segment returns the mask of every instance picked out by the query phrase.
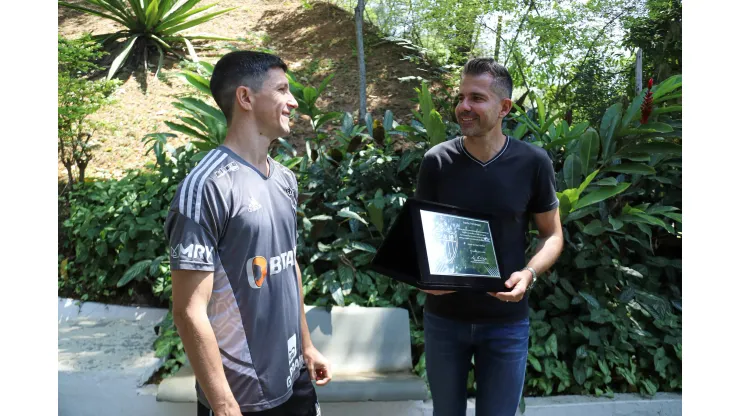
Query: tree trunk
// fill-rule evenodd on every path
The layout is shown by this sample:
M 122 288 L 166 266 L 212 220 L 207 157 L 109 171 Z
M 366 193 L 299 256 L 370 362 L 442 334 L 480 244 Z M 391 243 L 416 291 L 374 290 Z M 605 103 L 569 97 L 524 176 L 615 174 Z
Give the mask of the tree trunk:
M 494 57 L 494 61 L 499 62 L 499 58 L 500 48 L 502 37 L 501 39 L 502 33 L 502 15 L 498 15 L 498 21 L 496 31 L 496 40 Z
M 366 75 L 364 53 L 363 26 L 363 18 L 365 5 L 363 0 L 358 0 L 358 3 L 355 9 L 355 16 L 357 44 L 357 50 L 359 73 L 359 97 L 360 101 L 359 106 L 359 118 L 361 123 L 365 120 L 366 110 Z M 369 130 L 372 127 L 367 126 Z
M 636 64 L 635 72 L 636 80 L 636 91 L 635 89 L 636 95 L 640 93 L 643 87 L 642 86 L 642 50 L 640 47 L 637 51 Z

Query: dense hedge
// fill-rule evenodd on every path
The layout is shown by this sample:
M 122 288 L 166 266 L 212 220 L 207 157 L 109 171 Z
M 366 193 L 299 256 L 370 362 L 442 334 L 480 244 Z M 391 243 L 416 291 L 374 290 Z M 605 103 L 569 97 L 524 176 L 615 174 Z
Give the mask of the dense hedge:
M 562 257 L 531 294 L 531 335 L 526 395 L 637 392 L 647 393 L 681 390 L 681 255 L 680 251 L 681 165 L 680 77 L 673 77 L 650 90 L 651 108 L 643 105 L 646 90 L 629 102 L 612 105 L 597 126 L 569 125 L 540 105 L 527 112 L 519 108 L 506 122 L 506 131 L 517 139 L 531 142 L 548 150 L 556 170 L 566 244 Z M 415 369 L 425 375 L 421 310 L 426 294 L 368 270 L 369 261 L 406 198 L 413 193 L 419 162 L 424 152 L 434 143 L 456 135 L 457 125 L 446 121 L 441 125 L 426 85 L 419 89 L 420 112 L 410 125 L 397 125 L 389 111 L 367 131 L 346 114 L 324 114 L 314 107 L 319 91 L 293 81 L 291 87 L 304 112 L 312 118 L 316 136 L 307 138 L 309 152 L 299 158 L 288 145 L 273 148 L 273 156 L 296 171 L 301 191 L 299 211 L 299 262 L 303 268 L 307 303 L 318 305 L 398 306 L 410 310 Z M 180 132 L 189 131 L 198 150 L 167 148 L 165 134 L 151 136 L 159 164 L 154 174 L 132 173 L 120 181 L 96 182 L 81 185 L 68 197 L 69 215 L 61 227 L 67 241 L 60 246 L 60 292 L 98 300 L 122 296 L 147 295 L 151 299 L 170 299 L 168 250 L 161 226 L 176 185 L 203 153 L 223 139 L 223 121 L 217 110 L 196 99 L 181 99 L 177 107 L 191 113 L 169 126 Z M 184 360 L 182 346 L 169 318 L 163 325 L 156 346 L 159 355 L 168 357 L 167 370 L 176 369 Z M 530 253 L 537 239 L 531 235 Z

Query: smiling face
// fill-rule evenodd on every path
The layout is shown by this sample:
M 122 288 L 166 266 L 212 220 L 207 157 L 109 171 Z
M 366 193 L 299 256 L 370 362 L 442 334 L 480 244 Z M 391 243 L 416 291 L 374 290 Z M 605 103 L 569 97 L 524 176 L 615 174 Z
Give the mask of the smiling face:
M 467 74 L 462 77 L 458 96 L 459 102 L 455 110 L 457 119 L 462 131 L 462 134 L 469 137 L 484 136 L 488 134 L 498 127 L 500 128 L 501 121 L 511 109 L 511 99 L 501 97 L 492 91 L 493 77 L 489 72 L 476 75 Z
M 273 139 L 284 136 L 290 133 L 290 122 L 289 117 L 292 109 L 297 108 L 298 104 L 290 91 L 288 80 L 284 71 L 279 68 L 271 68 L 267 74 L 259 91 L 253 94 L 252 99 L 252 107 L 260 135 Z

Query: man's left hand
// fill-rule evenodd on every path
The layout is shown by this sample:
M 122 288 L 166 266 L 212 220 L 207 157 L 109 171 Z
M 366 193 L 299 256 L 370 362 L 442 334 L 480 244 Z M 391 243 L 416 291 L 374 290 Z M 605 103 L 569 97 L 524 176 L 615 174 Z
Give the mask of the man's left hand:
M 332 378 L 330 362 L 314 347 L 310 346 L 304 350 L 304 359 L 312 381 L 315 380 L 317 385 L 322 386 L 328 384 Z
M 488 294 L 506 302 L 518 302 L 523 298 L 526 291 L 531 282 L 533 277 L 529 270 L 514 272 L 505 283 L 506 288 L 514 288 L 509 292 L 488 292 Z

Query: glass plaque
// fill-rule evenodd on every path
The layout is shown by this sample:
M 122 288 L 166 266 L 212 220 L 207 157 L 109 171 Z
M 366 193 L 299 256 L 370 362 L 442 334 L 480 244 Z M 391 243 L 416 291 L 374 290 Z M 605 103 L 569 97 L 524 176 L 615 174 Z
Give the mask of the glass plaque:
M 420 209 L 424 241 L 425 241 L 430 274 L 453 276 L 470 276 L 494 278 L 501 278 L 498 263 L 496 258 L 490 226 L 487 221 L 430 211 Z

